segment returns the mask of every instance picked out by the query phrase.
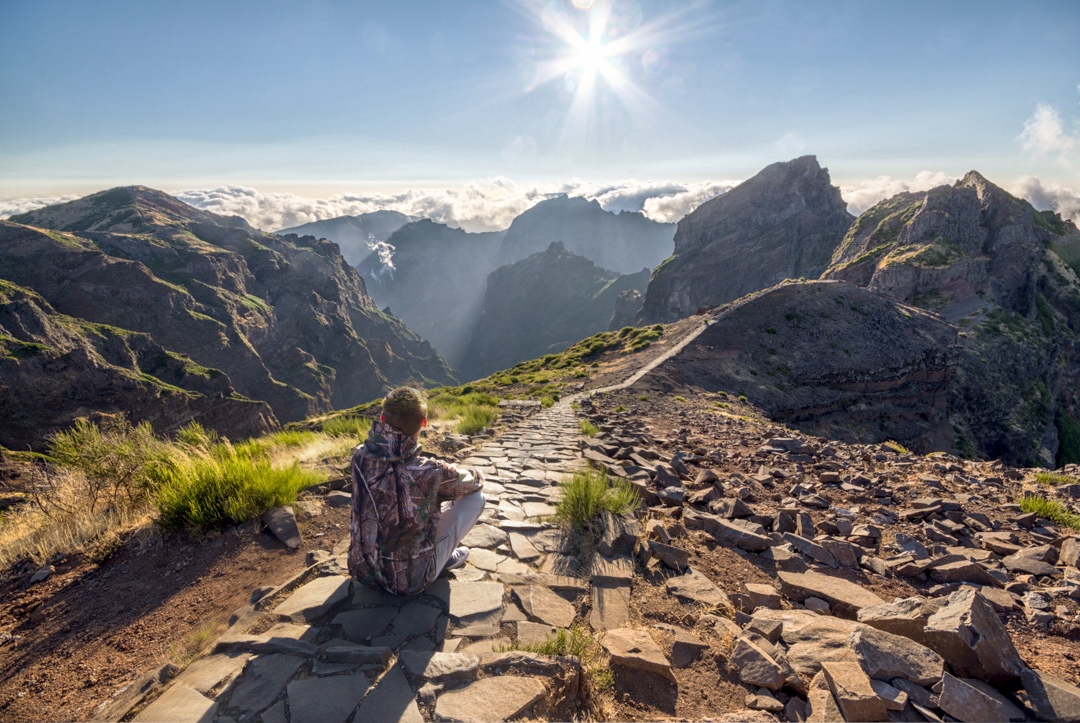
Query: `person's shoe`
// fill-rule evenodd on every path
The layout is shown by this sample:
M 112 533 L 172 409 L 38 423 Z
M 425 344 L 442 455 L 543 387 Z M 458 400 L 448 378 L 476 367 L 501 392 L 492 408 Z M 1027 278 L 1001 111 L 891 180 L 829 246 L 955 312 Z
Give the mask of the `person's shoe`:
M 467 560 L 470 551 L 468 547 L 462 546 L 456 548 L 451 554 L 447 563 L 444 568 L 446 570 L 451 570 L 463 567 Z

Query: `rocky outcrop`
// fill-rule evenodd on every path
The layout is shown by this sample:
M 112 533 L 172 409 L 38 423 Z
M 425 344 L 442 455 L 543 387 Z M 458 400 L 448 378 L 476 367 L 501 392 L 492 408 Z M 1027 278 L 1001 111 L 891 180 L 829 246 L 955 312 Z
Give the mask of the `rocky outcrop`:
M 814 156 L 806 156 L 787 162 L 773 164 L 724 195 L 707 202 L 679 222 L 674 241 L 674 254 L 653 271 L 641 316 L 646 323 L 673 321 L 696 313 L 697 309 L 728 302 L 786 279 L 816 278 L 828 267 L 834 250 L 853 221 L 836 187 L 831 184 L 827 170 L 821 167 Z
M 140 186 L 103 192 L 69 203 L 45 208 L 0 223 L 0 277 L 37 292 L 60 314 L 148 335 L 164 349 L 186 355 L 196 364 L 225 373 L 239 395 L 268 403 L 281 423 L 325 410 L 349 406 L 374 398 L 396 383 L 452 382 L 449 369 L 433 349 L 398 320 L 380 312 L 365 290 L 363 280 L 344 260 L 335 244 L 310 237 L 280 236 L 255 231 L 240 218 L 226 218 L 192 208 L 165 194 Z
M 562 243 L 553 243 L 546 251 L 498 269 L 489 276 L 482 311 L 463 358 L 461 369 L 465 378 L 475 378 L 512 366 L 517 362 L 561 351 L 583 338 L 607 329 L 619 294 L 631 289 L 642 290 L 648 281 L 648 268 L 636 274 L 622 275 L 597 267 L 592 261 L 567 251 Z
M 1062 464 L 1080 460 L 1080 450 L 1063 449 L 1059 441 L 1063 429 L 1080 416 L 1080 345 L 1080 280 L 1069 266 L 1071 248 L 1080 247 L 1080 235 L 1075 226 L 1051 212 L 1040 212 L 971 171 L 956 184 L 918 193 L 904 193 L 880 203 L 858 218 L 838 248 L 823 278 L 842 279 L 912 305 L 936 311 L 959 327 L 961 350 L 950 387 L 948 407 L 956 432 L 955 449 L 966 454 L 1002 459 L 1013 464 Z
M 353 216 L 343 216 L 317 221 L 278 231 L 279 235 L 295 234 L 299 236 L 309 235 L 318 238 L 326 238 L 337 243 L 345 260 L 352 266 L 357 267 L 372 253 L 374 245 L 388 240 L 392 234 L 415 219 L 396 211 L 382 210 Z
M 656 372 L 673 384 L 743 395 L 778 420 L 822 436 L 850 441 L 881 441 L 892 438 L 923 452 L 948 446 L 951 440 L 946 404 L 957 330 L 936 316 L 851 285 L 825 282 L 797 282 L 779 285 L 719 315 L 698 338 Z
M 186 356 L 165 350 L 148 335 L 59 314 L 44 298 L 28 289 L 0 280 L 0 444 L 13 449 L 37 448 L 49 434 L 69 426 L 76 417 L 91 414 L 125 412 L 133 422 L 149 421 L 158 432 L 167 433 L 194 420 L 233 439 L 260 434 L 276 426 L 274 415 L 266 403 L 247 399 L 237 394 L 225 373 L 199 365 Z

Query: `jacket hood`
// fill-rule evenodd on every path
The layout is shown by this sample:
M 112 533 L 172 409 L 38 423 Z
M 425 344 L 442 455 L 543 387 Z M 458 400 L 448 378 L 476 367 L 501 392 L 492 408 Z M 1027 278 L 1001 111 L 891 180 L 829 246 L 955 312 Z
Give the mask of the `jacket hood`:
M 409 459 L 420 452 L 420 443 L 410 436 L 379 420 L 375 420 L 371 428 L 367 439 L 358 452 L 363 456 L 372 459 L 377 459 L 387 461 L 399 461 Z

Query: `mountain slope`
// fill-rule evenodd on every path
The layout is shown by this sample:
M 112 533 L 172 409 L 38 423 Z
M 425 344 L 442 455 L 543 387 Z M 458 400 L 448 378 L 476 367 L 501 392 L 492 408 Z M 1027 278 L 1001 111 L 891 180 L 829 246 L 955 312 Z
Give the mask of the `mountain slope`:
M 362 279 L 344 260 L 335 244 L 310 238 L 259 233 L 240 218 L 226 218 L 195 209 L 165 194 L 142 187 L 120 188 L 22 215 L 0 225 L 0 277 L 40 293 L 59 313 L 150 335 L 163 348 L 186 354 L 199 365 L 222 370 L 241 395 L 268 402 L 280 422 L 292 421 L 332 407 L 348 406 L 376 397 L 392 385 L 411 381 L 452 382 L 451 372 L 431 347 L 396 319 L 381 313 L 366 293 Z
M 69 426 L 75 418 L 93 412 L 105 413 L 126 412 L 134 422 L 150 421 L 159 432 L 169 432 L 194 419 L 233 438 L 257 435 L 277 425 L 267 404 L 245 399 L 236 393 L 224 372 L 202 367 L 182 355 L 165 350 L 147 335 L 58 314 L 44 298 L 28 289 L 0 279 L 0 418 L 0 445 L 15 449 L 37 448 L 50 433 Z
M 495 270 L 488 278 L 482 310 L 464 353 L 461 370 L 466 379 L 478 378 L 528 359 L 562 351 L 583 338 L 607 329 L 616 307 L 616 300 L 622 292 L 633 289 L 641 292 L 647 283 L 649 270 L 645 268 L 636 274 L 623 275 L 600 268 L 591 261 L 566 250 L 562 243 L 555 242 L 545 251 Z
M 354 216 L 343 216 L 317 221 L 278 231 L 279 235 L 295 234 L 299 236 L 309 235 L 334 241 L 339 247 L 343 256 L 350 265 L 358 267 L 372 251 L 371 243 L 386 242 L 393 233 L 414 219 L 397 211 L 381 210 Z
M 652 269 L 671 253 L 675 225 L 652 221 L 640 213 L 625 211 L 617 214 L 604 210 L 597 201 L 561 195 L 541 202 L 516 217 L 505 233 L 499 256 L 500 264 L 511 263 L 546 250 L 551 243 L 558 241 L 564 244 L 567 251 L 589 259 L 602 268 L 622 273 L 635 273 L 644 267 Z
M 643 302 L 642 317 L 644 322 L 671 321 L 694 314 L 698 308 L 721 304 L 789 278 L 817 278 L 828 266 L 832 255 L 854 218 L 847 212 L 838 188 L 832 186 L 826 169 L 821 168 L 814 156 L 805 156 L 788 162 L 772 164 L 724 195 L 706 202 L 679 222 L 674 239 L 674 254 L 655 269 Z

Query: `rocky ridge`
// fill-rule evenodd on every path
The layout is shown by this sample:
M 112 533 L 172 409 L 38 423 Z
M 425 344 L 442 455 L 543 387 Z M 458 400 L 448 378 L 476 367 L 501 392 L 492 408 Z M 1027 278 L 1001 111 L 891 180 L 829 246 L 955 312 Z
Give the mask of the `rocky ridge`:
M 409 381 L 452 382 L 449 369 L 433 349 L 398 320 L 379 311 L 365 291 L 363 280 L 347 265 L 334 244 L 309 237 L 284 237 L 255 231 L 240 218 L 226 218 L 198 210 L 160 192 L 140 187 L 116 189 L 18 216 L 0 223 L 0 277 L 42 296 L 59 314 L 150 336 L 162 348 L 224 377 L 226 385 L 247 399 L 266 401 L 280 423 L 302 418 L 322 410 L 345 407 L 376 397 L 388 387 Z M 26 331 L 7 330 L 13 338 L 27 342 Z M 179 427 L 194 415 L 180 415 L 174 421 Z M 47 375 L 35 383 L 49 385 Z M 134 412 L 131 403 L 118 405 Z
M 854 219 L 847 211 L 838 188 L 832 186 L 827 169 L 823 169 L 812 155 L 772 165 L 720 197 L 707 201 L 679 222 L 676 232 L 674 254 L 654 269 L 640 316 L 645 323 L 673 321 L 696 313 L 699 308 L 721 304 L 788 279 L 816 278 L 828 267 L 832 254 Z
M 363 261 L 369 257 L 375 244 L 387 241 L 397 230 L 416 219 L 396 211 L 381 210 L 352 216 L 344 216 L 327 219 L 282 229 L 276 232 L 280 235 L 294 234 L 298 236 L 311 236 L 330 239 L 337 243 L 345 260 L 354 267 L 359 267 Z
M 260 714 L 264 720 L 431 720 L 567 719 L 579 710 L 582 674 L 579 660 L 495 649 L 502 645 L 539 639 L 576 623 L 606 633 L 602 643 L 615 686 L 601 711 L 617 719 L 714 719 L 725 714 L 741 720 L 941 720 L 1074 719 L 1080 711 L 1075 642 L 1080 598 L 1080 536 L 1012 506 L 1013 486 L 1030 486 L 1030 471 L 943 456 L 919 457 L 877 445 L 852 445 L 801 435 L 762 419 L 756 410 L 721 394 L 653 398 L 624 383 L 579 400 L 581 413 L 601 427 L 596 437 L 582 438 L 568 399 L 519 423 L 496 439 L 460 456 L 485 471 L 488 506 L 466 541 L 472 549 L 468 564 L 418 598 L 401 599 L 351 582 L 344 569 L 345 539 L 328 558 L 280 588 L 258 591 L 208 657 L 198 660 L 167 686 L 161 670 L 101 714 L 108 719 L 135 712 L 137 721 L 173 716 L 180 711 L 213 719 Z M 552 482 L 584 460 L 636 485 L 649 507 L 638 521 L 606 517 L 595 555 L 584 568 L 547 517 L 558 492 Z M 1075 507 L 1080 482 L 1052 493 Z

